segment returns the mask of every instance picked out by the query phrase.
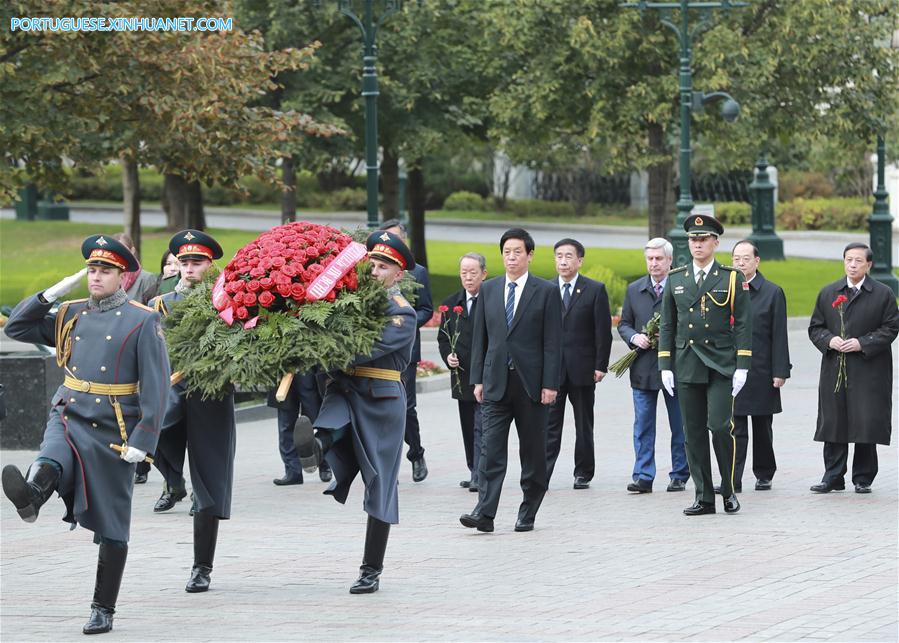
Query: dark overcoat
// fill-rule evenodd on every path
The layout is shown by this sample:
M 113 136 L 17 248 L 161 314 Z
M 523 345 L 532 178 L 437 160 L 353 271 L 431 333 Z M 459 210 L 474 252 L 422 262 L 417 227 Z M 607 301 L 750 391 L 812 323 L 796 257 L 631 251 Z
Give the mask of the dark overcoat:
M 221 519 L 230 518 L 236 445 L 236 421 L 233 391 L 229 390 L 218 399 L 202 399 L 201 393 L 186 394 L 186 382 L 182 381 L 170 388 L 167 410 L 163 425 L 164 430 L 160 442 L 160 449 L 183 448 L 181 441 L 173 442 L 167 436 L 167 429 L 183 422 L 187 439 L 191 484 L 197 511 L 212 513 Z M 150 301 L 150 305 L 165 314 L 185 296 L 174 291 L 159 296 Z
M 750 297 L 752 316 L 752 364 L 745 385 L 735 399 L 734 415 L 746 416 L 755 415 L 771 415 L 782 412 L 780 389 L 773 386 L 773 377 L 789 379 L 791 369 L 788 342 L 786 301 L 783 289 L 767 279 L 758 271 L 752 281 L 747 284 Z
M 433 302 L 430 285 L 429 274 L 427 268 L 417 263 L 408 272 L 421 287 L 415 290 L 416 297 L 414 308 L 417 317 L 415 340 L 411 359 L 411 363 L 417 364 L 421 359 L 421 347 L 420 328 L 424 326 L 433 316 Z
M 325 457 L 334 475 L 334 481 L 326 492 L 338 501 L 344 504 L 356 475 L 361 474 L 365 487 L 363 508 L 371 517 L 394 524 L 399 522 L 397 485 L 404 441 L 406 410 L 405 390 L 402 382 L 352 375 L 339 371 L 330 373 L 320 411 L 314 423 L 316 428 L 333 429 L 348 428 L 348 434 L 335 442 Z M 352 365 L 396 371 L 398 377 L 410 362 L 417 327 L 415 310 L 401 295 L 392 295 L 389 301 L 387 314 L 390 318 L 385 327 L 381 339 L 376 342 L 370 355 L 357 357 Z
M 629 348 L 638 350 L 637 357 L 629 369 L 631 387 L 637 389 L 655 391 L 661 390 L 661 380 L 658 365 L 658 349 L 644 350 L 630 344 L 630 340 L 635 334 L 642 333 L 642 330 L 655 313 L 661 313 L 662 299 L 655 296 L 650 275 L 646 275 L 628 285 L 622 309 L 618 332 Z
M 568 309 L 562 308 L 562 381 L 570 386 L 594 386 L 594 371 L 607 372 L 612 341 L 610 307 L 605 284 L 578 274 Z M 551 283 L 559 290 L 559 281 L 554 279 Z
M 120 304 L 106 310 L 90 304 L 87 299 L 65 302 L 56 313 L 50 313 L 52 304 L 44 303 L 35 295 L 20 302 L 12 312 L 5 328 L 7 335 L 20 341 L 55 346 L 59 336 L 61 348 L 71 341 L 71 351 L 64 366 L 72 378 L 102 384 L 139 384 L 139 393 L 117 396 L 125 423 L 128 445 L 150 453 L 156 450 L 168 392 L 170 371 L 158 313 L 128 298 L 122 292 Z M 54 394 L 40 455 L 62 463 L 71 461 L 74 471 L 64 471 L 59 490 L 68 510 L 65 521 L 79 524 L 105 538 L 127 542 L 130 536 L 131 505 L 135 464 L 125 462 L 109 445 L 123 442 L 110 396 L 76 390 L 63 385 Z M 73 322 L 68 331 L 57 332 L 57 317 L 61 311 L 59 330 Z
M 868 276 L 864 281 L 857 296 L 842 306 L 846 338 L 858 338 L 862 348 L 861 352 L 846 353 L 847 386 L 835 394 L 840 353 L 828 347 L 832 337 L 840 335 L 840 313 L 831 305 L 840 294 L 850 297 L 846 277 L 824 287 L 819 293 L 808 329 L 810 339 L 822 354 L 819 380 L 817 429 L 814 437 L 815 441 L 843 443 L 890 444 L 891 434 L 893 382 L 892 371 L 894 365 L 891 345 L 899 332 L 899 312 L 891 289 Z
M 464 288 L 444 299 L 441 304 L 449 309 L 443 316 L 438 334 L 438 347 L 444 363 L 452 352 L 450 337 L 458 333 L 455 349 L 460 365 L 458 369 L 451 369 L 451 393 L 453 398 L 468 401 L 474 401 L 473 386 L 468 381 L 468 375 L 471 365 L 472 329 L 472 319 L 467 310 L 467 292 Z M 457 306 L 461 306 L 463 312 L 457 314 L 452 310 Z M 475 306 L 479 305 L 477 298 L 472 305 L 472 311 L 475 312 Z

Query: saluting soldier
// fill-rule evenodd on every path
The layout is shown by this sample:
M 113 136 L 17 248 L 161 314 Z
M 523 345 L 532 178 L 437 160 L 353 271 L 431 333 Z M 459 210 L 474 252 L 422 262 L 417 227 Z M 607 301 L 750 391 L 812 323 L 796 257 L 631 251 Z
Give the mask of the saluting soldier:
M 314 426 L 303 415 L 298 419 L 293 436 L 302 467 L 313 471 L 324 455 L 333 473 L 334 481 L 326 493 L 345 504 L 352 482 L 361 473 L 365 488 L 363 507 L 368 515 L 363 561 L 358 580 L 349 588 L 353 595 L 378 591 L 390 526 L 399 522 L 397 481 L 402 458 L 406 413 L 405 390 L 400 376 L 410 361 L 416 334 L 416 311 L 401 294 L 397 285 L 405 270 L 415 265 L 411 251 L 397 235 L 384 231 L 375 231 L 367 239 L 372 275 L 387 288 L 389 320 L 369 356 L 360 356 L 347 370 L 330 373 L 321 407 Z
M 186 394 L 184 381 L 173 385 L 159 448 L 161 459 L 171 466 L 183 465 L 184 450 L 186 442 L 194 500 L 193 527 L 194 560 L 190 578 L 185 588 L 188 593 L 208 591 L 217 539 L 219 520 L 230 518 L 233 477 L 233 465 L 236 447 L 236 424 L 233 391 L 228 391 L 219 399 L 201 399 L 200 393 Z M 214 260 L 222 257 L 223 251 L 213 237 L 199 230 L 184 230 L 173 236 L 169 244 L 169 251 L 179 259 L 182 277 L 174 291 L 151 300 L 151 304 L 165 314 L 199 282 Z M 181 475 L 179 470 L 164 472 L 167 481 Z
M 35 522 L 41 507 L 56 490 L 65 502 L 67 513 L 63 520 L 92 530 L 99 549 L 96 580 L 90 616 L 82 631 L 87 635 L 110 631 L 128 550 L 135 463 L 144 461 L 148 452 L 155 451 L 166 403 L 170 372 L 158 313 L 130 299 L 121 287 L 124 272 L 136 270 L 138 263 L 130 251 L 110 236 L 94 235 L 83 241 L 82 254 L 86 258 L 89 298 L 62 302 L 55 314 L 50 311 L 56 301 L 74 288 L 84 275 L 85 269 L 18 303 L 4 328 L 8 336 L 21 341 L 56 346 L 57 364 L 65 369 L 65 381 L 52 398 L 50 412 L 39 455 L 24 478 L 18 468 L 9 464 L 2 471 L 2 488 L 25 522 Z
M 689 516 L 716 513 L 707 431 L 711 431 L 713 444 L 722 480 L 721 489 L 726 513 L 736 513 L 740 508 L 733 482 L 735 447 L 733 432 L 733 400 L 745 383 L 751 360 L 752 324 L 749 293 L 743 289 L 743 275 L 738 269 L 717 263 L 714 256 L 724 227 L 713 216 L 695 215 L 684 222 L 693 263 L 671 270 L 663 294 L 658 357 L 662 383 L 669 395 L 674 395 L 676 373 L 678 398 L 683 415 L 688 463 L 696 494 L 694 504 L 683 510 Z

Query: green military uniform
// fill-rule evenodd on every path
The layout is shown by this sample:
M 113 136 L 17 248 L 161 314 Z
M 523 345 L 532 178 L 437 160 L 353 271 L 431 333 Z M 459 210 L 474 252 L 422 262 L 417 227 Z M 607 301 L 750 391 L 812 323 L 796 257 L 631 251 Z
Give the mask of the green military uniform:
M 726 498 L 733 496 L 733 479 L 734 459 L 732 378 L 736 369 L 748 369 L 750 365 L 752 329 L 749 292 L 743 288 L 744 278 L 739 270 L 713 262 L 706 267 L 703 282 L 698 285 L 693 263 L 670 271 L 663 295 L 658 354 L 659 369 L 674 371 L 678 397 L 684 421 L 688 462 L 695 489 L 697 503 L 714 508 L 715 503 L 707 431 L 711 432 L 722 481 L 721 493 Z M 690 236 L 717 235 L 724 231 L 722 225 L 712 217 L 701 215 L 687 219 L 684 226 Z

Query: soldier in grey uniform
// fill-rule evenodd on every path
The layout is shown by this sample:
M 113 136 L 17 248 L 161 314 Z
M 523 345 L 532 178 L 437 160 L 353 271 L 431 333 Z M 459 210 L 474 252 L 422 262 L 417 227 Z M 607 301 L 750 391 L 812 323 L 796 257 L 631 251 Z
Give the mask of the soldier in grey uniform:
M 200 393 L 186 394 L 183 383 L 176 383 L 170 396 L 159 447 L 161 459 L 168 463 L 179 462 L 183 465 L 184 439 L 187 449 L 194 500 L 194 560 L 190 578 L 185 588 L 188 593 L 208 591 L 216 546 L 219 521 L 230 518 L 236 439 L 236 424 L 233 391 L 226 392 L 220 399 L 201 399 Z M 169 243 L 170 252 L 180 260 L 182 278 L 174 291 L 155 298 L 150 303 L 165 314 L 199 282 L 214 260 L 222 257 L 222 247 L 209 235 L 199 230 L 184 230 L 173 236 Z
M 24 477 L 17 467 L 8 464 L 2 471 L 2 488 L 26 523 L 35 521 L 42 506 L 56 490 L 66 503 L 65 521 L 90 529 L 99 548 L 97 571 L 91 615 L 83 630 L 86 635 L 110 631 L 127 555 L 135 463 L 144 461 L 148 452 L 155 451 L 166 403 L 170 371 L 158 313 L 130 299 L 121 288 L 122 274 L 138 265 L 128 249 L 110 236 L 93 235 L 83 243 L 90 298 L 63 302 L 55 313 L 50 313 L 55 301 L 76 286 L 86 271 L 80 272 L 17 304 L 4 330 L 13 339 L 56 347 L 57 362 L 66 372 L 64 383 L 54 395 L 39 455 Z
M 316 435 L 311 424 L 304 416 L 298 419 L 293 436 L 303 468 L 314 471 L 323 454 L 330 466 L 334 477 L 331 487 L 325 492 L 344 504 L 353 481 L 360 472 L 365 488 L 363 507 L 369 516 L 360 576 L 350 589 L 352 594 L 371 593 L 378 590 L 390 525 L 398 523 L 398 494 L 397 483 L 402 456 L 406 410 L 405 390 L 400 376 L 410 361 L 416 334 L 416 312 L 396 286 L 404 271 L 415 264 L 411 252 L 399 237 L 387 231 L 376 231 L 369 236 L 367 244 L 373 275 L 388 288 L 388 322 L 379 341 L 375 343 L 371 355 L 358 357 L 352 366 L 344 371 L 330 373 L 322 405 L 315 422 Z

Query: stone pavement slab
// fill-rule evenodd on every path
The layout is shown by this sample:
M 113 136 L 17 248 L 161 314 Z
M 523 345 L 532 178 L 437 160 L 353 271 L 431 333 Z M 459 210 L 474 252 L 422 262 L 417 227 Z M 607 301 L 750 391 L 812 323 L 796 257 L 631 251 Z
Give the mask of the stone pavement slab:
M 533 533 L 512 532 L 520 496 L 515 436 L 510 441 L 510 465 L 493 535 L 461 528 L 457 516 L 472 509 L 476 496 L 457 485 L 467 475 L 454 403 L 446 390 L 419 395 L 419 410 L 430 475 L 422 484 L 411 483 L 411 467 L 404 462 L 400 478 L 400 524 L 392 530 L 381 588 L 375 595 L 354 596 L 347 593 L 361 561 L 365 525 L 361 483 L 354 487 L 346 507 L 321 494 L 325 485 L 312 475 L 303 486 L 276 488 L 270 480 L 281 475 L 274 419 L 239 425 L 233 517 L 222 524 L 210 593 L 187 595 L 183 590 L 192 560 L 191 525 L 186 500 L 166 515 L 151 512 L 162 482 L 154 470 L 148 484 L 135 488 L 131 547 L 113 631 L 103 641 L 381 640 L 385 641 L 754 640 L 897 641 L 897 447 L 879 447 L 880 470 L 871 495 L 840 492 L 816 496 L 807 490 L 822 475 L 821 445 L 812 441 L 816 414 L 818 355 L 802 329 L 789 333 L 794 372 L 783 393 L 785 412 L 775 417 L 775 448 L 779 469 L 770 492 L 753 492 L 751 474 L 745 477 L 741 513 L 687 518 L 680 511 L 692 501 L 692 493 L 665 493 L 668 427 L 662 409 L 657 444 L 659 475 L 653 494 L 634 496 L 625 491 L 633 464 L 631 396 L 627 378 L 606 380 L 597 387 L 596 428 L 597 473 L 590 490 L 572 490 L 573 428 L 569 412 L 559 462 Z M 0 638 L 4 641 L 81 640 L 92 592 L 96 549 L 87 530 L 66 531 L 61 500 L 51 499 L 35 524 L 22 523 L 4 497 L 0 505 Z M 28 466 L 35 452 L 2 451 L 2 463 Z M 615 340 L 613 359 L 624 353 L 623 343 Z

